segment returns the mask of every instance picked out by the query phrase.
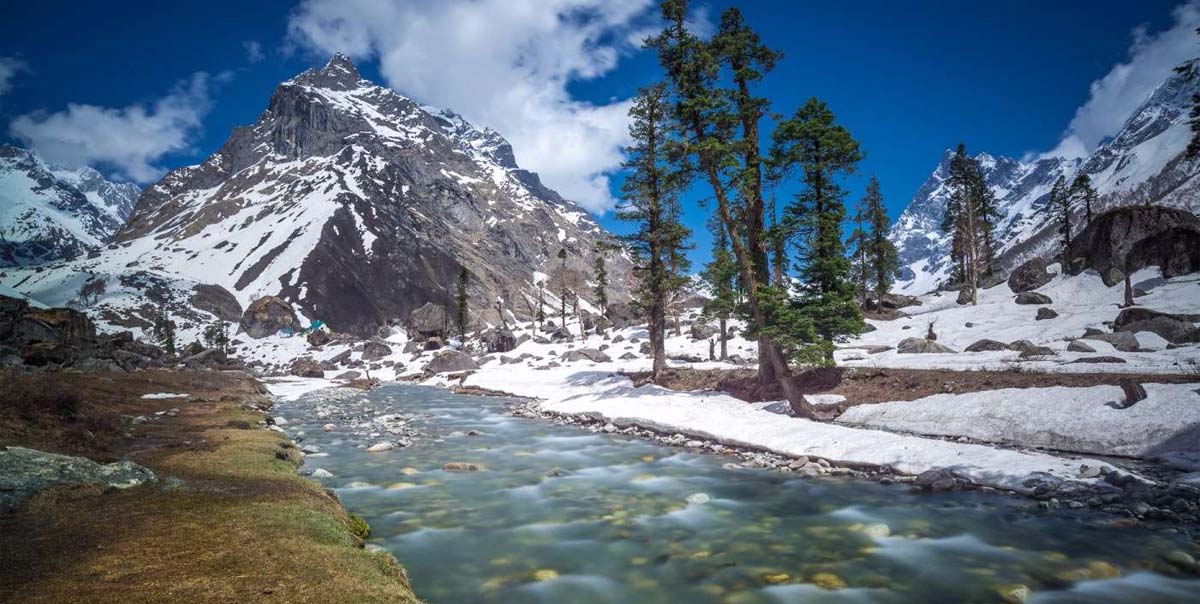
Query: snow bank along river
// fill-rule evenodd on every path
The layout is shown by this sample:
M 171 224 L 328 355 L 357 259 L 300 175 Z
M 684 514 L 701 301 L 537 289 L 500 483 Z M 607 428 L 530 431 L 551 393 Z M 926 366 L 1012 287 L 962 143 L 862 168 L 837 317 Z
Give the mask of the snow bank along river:
M 285 428 L 309 453 L 303 470 L 338 492 L 345 505 L 371 523 L 370 547 L 384 547 L 404 562 L 418 594 L 430 603 L 662 603 L 917 602 L 1160 603 L 1200 602 L 1200 583 L 1194 561 L 1200 549 L 1182 534 L 1126 526 L 1112 517 L 1067 510 L 1040 510 L 1031 500 L 984 493 L 924 494 L 905 486 L 837 478 L 812 479 L 731 465 L 737 458 L 689 452 L 620 435 L 601 434 L 506 415 L 506 399 L 456 395 L 438 388 L 395 384 L 366 393 L 348 390 L 319 390 L 275 406 Z M 478 465 L 478 472 L 442 469 L 454 463 Z M 383 441 L 406 446 L 375 452 L 365 450 Z

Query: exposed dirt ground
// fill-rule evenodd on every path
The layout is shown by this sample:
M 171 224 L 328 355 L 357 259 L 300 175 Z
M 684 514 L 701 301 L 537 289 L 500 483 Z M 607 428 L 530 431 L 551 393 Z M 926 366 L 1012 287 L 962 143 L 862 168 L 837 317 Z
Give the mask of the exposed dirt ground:
M 840 407 L 900 400 L 912 400 L 940 393 L 963 393 L 1006 388 L 1026 388 L 1060 386 L 1081 387 L 1100 385 L 1116 385 L 1123 377 L 1145 383 L 1187 383 L 1197 381 L 1195 377 L 1174 375 L 1085 373 L 1040 373 L 1009 371 L 970 371 L 864 368 L 823 368 L 804 371 L 794 376 L 797 385 L 804 394 L 826 393 L 843 395 L 847 399 Z M 777 384 L 758 385 L 756 369 L 709 370 L 669 369 L 657 384 L 675 390 L 718 390 L 749 402 L 782 400 L 783 396 Z M 649 373 L 636 373 L 629 376 L 638 384 L 648 382 Z
M 293 602 L 416 602 L 402 568 L 390 557 L 360 549 L 364 528 L 318 485 L 295 474 L 299 452 L 278 433 L 257 428 L 267 402 L 257 381 L 241 372 L 142 371 L 133 373 L 91 374 L 35 372 L 3 374 L 5 392 L 0 397 L 0 445 L 17 445 L 107 461 L 124 457 L 154 470 L 160 482 L 122 490 L 84 487 L 45 489 L 18 511 L 0 515 L 0 601 L 28 603 Z M 188 393 L 188 398 L 146 400 L 140 395 L 157 392 Z M 137 415 L 157 418 L 142 424 L 131 421 Z M 179 413 L 154 414 L 178 407 Z

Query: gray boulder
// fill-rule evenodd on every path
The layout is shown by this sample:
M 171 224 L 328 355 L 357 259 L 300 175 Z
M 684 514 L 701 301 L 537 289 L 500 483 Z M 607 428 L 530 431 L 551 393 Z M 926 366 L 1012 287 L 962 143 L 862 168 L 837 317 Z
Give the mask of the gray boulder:
M 1011 350 L 1008 344 L 994 340 L 988 339 L 981 339 L 968 346 L 964 349 L 967 352 L 1003 351 Z
M 484 331 L 479 337 L 484 345 L 486 350 L 491 353 L 502 353 L 512 351 L 518 344 L 517 339 L 511 331 L 505 328 L 491 328 Z
M 251 338 L 258 339 L 273 335 L 284 329 L 289 329 L 295 332 L 301 331 L 301 326 L 293 308 L 290 303 L 280 298 L 272 296 L 266 296 L 253 302 L 242 315 L 239 324 L 240 332 L 244 333 Z
M 1067 345 L 1067 350 L 1071 352 L 1086 353 L 1095 353 L 1096 351 L 1094 348 L 1078 340 L 1073 340 Z
M 571 362 L 576 361 L 607 362 L 612 360 L 606 353 L 596 349 L 586 348 L 566 351 L 561 357 L 563 361 Z
M 1152 332 L 1175 344 L 1181 344 L 1200 341 L 1200 329 L 1196 328 L 1193 322 L 1197 317 L 1190 315 L 1170 314 L 1139 307 L 1131 307 L 1122 310 L 1112 325 L 1115 332 L 1131 332 L 1147 331 Z
M 475 370 L 479 368 L 478 364 L 468 355 L 456 350 L 446 350 L 437 354 L 425 367 L 425 371 L 429 373 L 436 373 L 470 371 Z
M 320 364 L 311 357 L 300 357 L 292 361 L 289 369 L 289 373 L 294 376 L 301 377 L 321 378 L 325 375 Z
M 85 458 L 54 454 L 20 447 L 0 448 L 0 511 L 9 511 L 19 507 L 39 490 L 56 485 L 81 484 L 99 484 L 111 487 L 126 488 L 157 480 L 152 471 L 129 461 L 101 464 Z
M 367 341 L 364 345 L 362 355 L 363 361 L 375 361 L 380 360 L 392 354 L 392 350 L 390 346 L 381 342 L 375 341 Z
M 1058 317 L 1058 313 L 1051 308 L 1043 307 L 1039 307 L 1036 314 L 1035 320 L 1046 320 L 1053 319 Z
M 897 352 L 901 354 L 921 354 L 944 353 L 955 353 L 956 351 L 937 342 L 922 338 L 907 338 L 900 341 L 896 348 Z
M 1048 271 L 1048 262 L 1041 258 L 1035 258 L 1020 265 L 1012 271 L 1007 281 L 1009 288 L 1015 293 L 1029 292 L 1049 283 L 1054 275 Z
M 963 286 L 959 291 L 956 300 L 956 304 L 963 305 L 970 304 L 972 300 L 975 290 L 972 286 Z
M 1082 339 L 1101 341 L 1107 342 L 1119 351 L 1126 352 L 1135 352 L 1139 350 L 1139 344 L 1136 338 L 1132 332 L 1124 331 L 1090 335 L 1085 335 Z
M 411 336 L 419 336 L 423 338 L 435 337 L 445 339 L 450 322 L 445 307 L 431 303 L 427 303 L 414 310 L 410 314 L 406 325 Z
M 1072 242 L 1067 252 L 1067 271 L 1074 275 L 1090 268 L 1098 270 L 1109 287 L 1123 281 L 1124 272 L 1132 272 L 1148 266 L 1160 266 L 1164 277 L 1168 278 L 1200 270 L 1200 218 L 1186 210 L 1157 206 L 1126 206 L 1108 211 L 1096 217 Z
M 691 324 L 689 331 L 691 338 L 696 341 L 706 340 L 718 334 L 719 330 L 717 326 L 703 323 L 703 322 L 698 321 Z
M 1051 304 L 1052 300 L 1049 296 L 1036 292 L 1023 292 L 1016 295 L 1015 300 L 1016 304 L 1029 305 L 1034 305 Z

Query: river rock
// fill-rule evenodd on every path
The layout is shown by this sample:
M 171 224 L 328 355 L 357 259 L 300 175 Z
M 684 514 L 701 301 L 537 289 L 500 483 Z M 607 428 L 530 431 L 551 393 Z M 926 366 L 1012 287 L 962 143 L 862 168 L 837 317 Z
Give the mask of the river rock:
M 381 442 L 370 446 L 365 450 L 368 452 L 384 452 L 392 450 L 396 447 L 392 442 Z
M 56 485 L 81 484 L 99 484 L 111 487 L 126 488 L 157 480 L 154 473 L 146 468 L 129 461 L 101 464 L 85 458 L 49 453 L 21 447 L 0 448 L 0 510 L 12 510 L 19 507 L 39 490 Z
M 445 471 L 456 472 L 476 472 L 484 470 L 482 466 L 474 463 L 466 462 L 449 462 L 442 465 L 442 469 Z

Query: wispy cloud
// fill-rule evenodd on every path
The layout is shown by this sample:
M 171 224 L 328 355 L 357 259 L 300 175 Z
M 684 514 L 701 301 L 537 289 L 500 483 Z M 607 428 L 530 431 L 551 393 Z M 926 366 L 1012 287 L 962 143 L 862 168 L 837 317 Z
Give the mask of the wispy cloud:
M 1170 75 L 1174 67 L 1189 59 L 1200 56 L 1200 37 L 1195 32 L 1200 23 L 1200 2 L 1193 0 L 1174 8 L 1174 23 L 1169 29 L 1155 34 L 1148 33 L 1144 26 L 1133 30 L 1128 60 L 1116 65 L 1104 76 L 1091 84 L 1089 98 L 1076 112 L 1061 140 L 1055 148 L 1041 156 L 1076 158 L 1088 155 L 1107 137 L 1116 133 L 1127 119 L 1146 99 L 1156 86 Z
M 264 60 L 265 56 L 261 43 L 253 40 L 243 41 L 243 48 L 245 52 L 247 61 L 253 64 Z
M 112 169 L 120 175 L 139 182 L 149 182 L 161 176 L 165 170 L 157 164 L 165 154 L 187 150 L 202 127 L 202 120 L 211 108 L 211 95 L 213 86 L 229 79 L 232 75 L 227 72 L 214 76 L 204 72 L 198 72 L 175 86 L 171 92 L 148 105 L 135 104 L 119 109 L 86 104 L 69 104 L 65 110 L 53 113 L 35 112 L 18 117 L 9 125 L 9 132 L 48 161 L 70 167 L 89 165 Z
M 608 175 L 619 167 L 626 142 L 628 99 L 597 103 L 574 98 L 568 89 L 570 82 L 598 78 L 614 70 L 623 55 L 634 52 L 641 43 L 638 35 L 657 20 L 654 0 L 549 0 L 533 3 L 504 0 L 418 0 L 407 2 L 384 0 L 304 0 L 289 20 L 290 41 L 301 47 L 327 54 L 338 50 L 356 58 L 378 58 L 382 74 L 390 86 L 421 101 L 455 110 L 477 125 L 492 127 L 510 140 L 520 165 L 538 172 L 547 184 L 595 213 L 613 207 Z M 709 25 L 703 17 L 697 27 Z
M 14 57 L 4 57 L 0 56 L 0 97 L 6 94 L 12 89 L 12 82 L 16 75 L 20 72 L 28 70 L 28 65 L 23 61 Z

